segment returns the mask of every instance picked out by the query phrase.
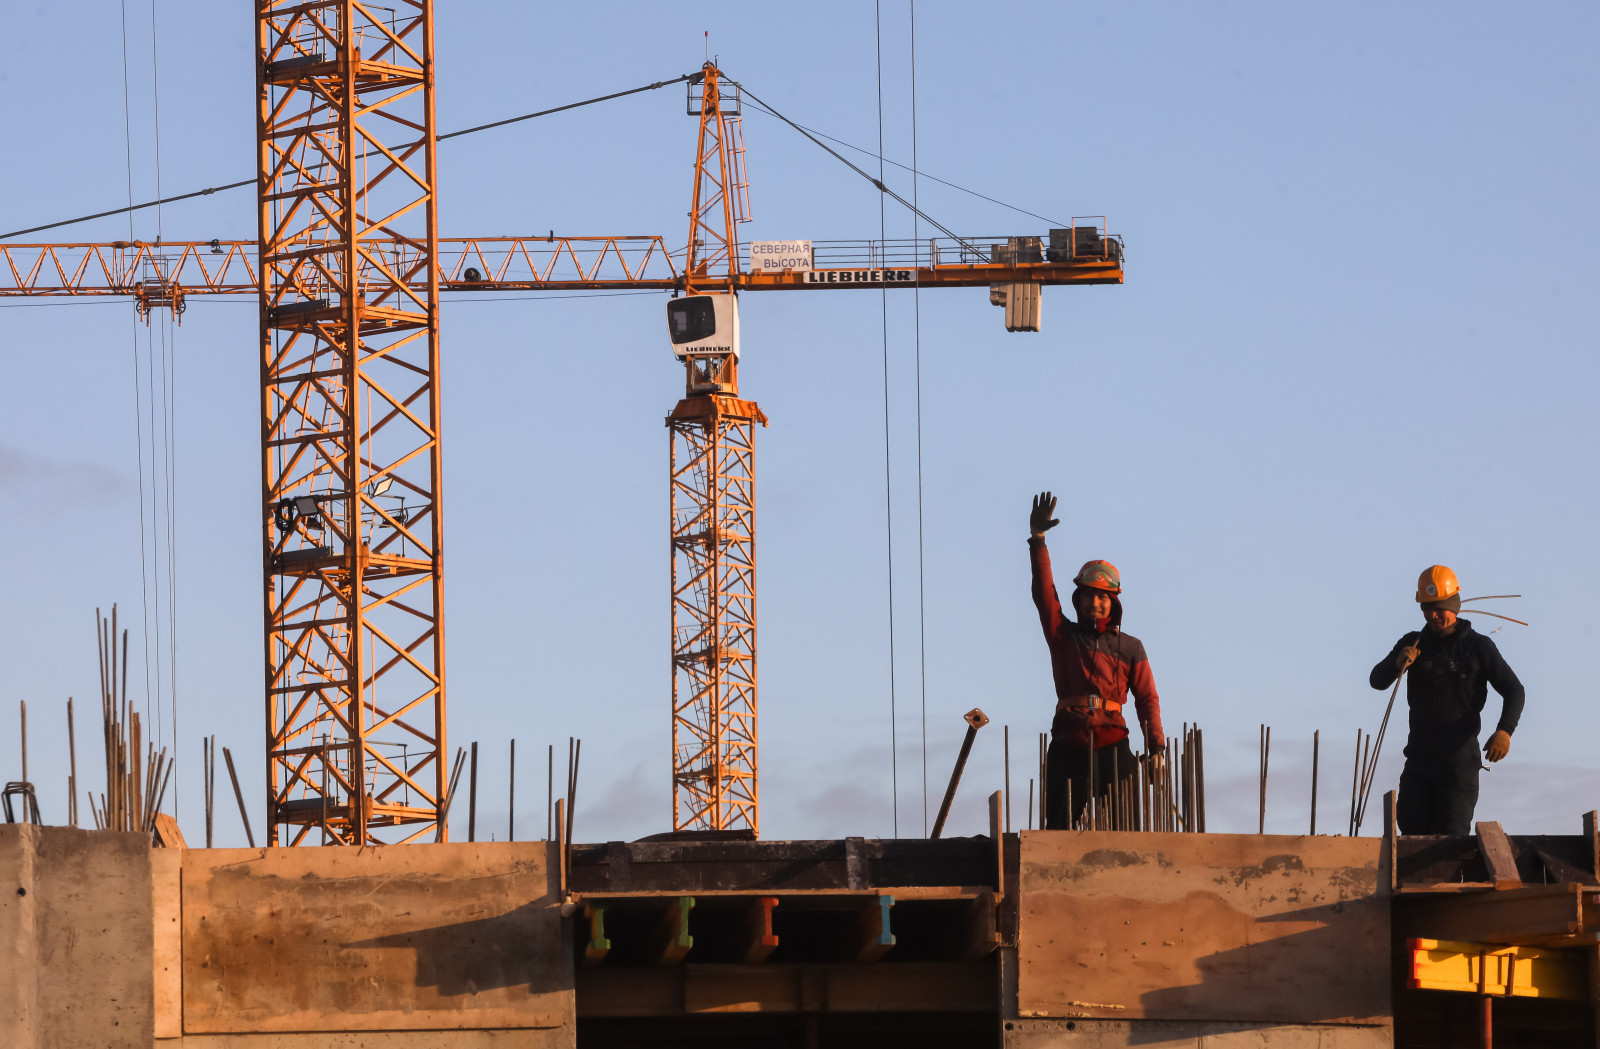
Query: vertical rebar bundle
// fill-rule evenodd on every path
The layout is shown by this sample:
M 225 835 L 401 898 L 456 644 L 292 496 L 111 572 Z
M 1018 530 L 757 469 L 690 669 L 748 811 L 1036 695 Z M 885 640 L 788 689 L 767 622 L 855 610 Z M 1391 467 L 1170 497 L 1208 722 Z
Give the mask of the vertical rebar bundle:
M 1169 737 L 1157 754 L 1136 753 L 1133 770 L 1118 768 L 1114 752 L 1112 774 L 1107 789 L 1091 794 L 1072 826 L 1075 830 L 1182 832 L 1193 833 L 1205 830 L 1205 808 L 1203 738 L 1199 727 L 1185 724 L 1179 737 Z M 1090 783 L 1095 782 L 1100 758 L 1090 751 Z M 1074 812 L 1070 785 L 1065 806 L 1068 813 Z
M 128 631 L 121 631 L 121 662 L 119 668 L 117 646 L 117 608 L 114 604 L 110 619 L 106 619 L 96 610 L 107 787 L 97 807 L 90 803 L 97 828 L 124 831 L 150 832 L 163 801 L 172 766 L 164 747 L 157 751 L 153 744 L 144 743 L 139 712 L 130 710 L 127 695 Z

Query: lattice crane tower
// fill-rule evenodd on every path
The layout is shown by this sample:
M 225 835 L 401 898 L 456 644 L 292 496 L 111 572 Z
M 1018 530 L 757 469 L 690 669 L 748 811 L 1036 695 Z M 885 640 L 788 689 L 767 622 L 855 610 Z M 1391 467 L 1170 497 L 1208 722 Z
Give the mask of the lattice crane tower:
M 268 800 L 269 843 L 300 844 L 315 829 L 329 842 L 413 841 L 435 830 L 445 787 L 445 690 L 442 603 L 438 286 L 431 0 L 392 0 L 393 8 L 369 8 L 352 0 L 257 0 L 258 162 Z
M 738 325 L 735 286 L 739 268 L 737 225 L 749 218 L 737 101 L 723 97 L 718 68 L 707 62 L 697 84 L 699 128 L 685 284 L 687 296 L 668 303 L 669 332 L 686 371 L 686 393 L 666 419 L 670 437 L 673 829 L 758 830 L 755 492 L 754 429 L 768 421 L 757 405 L 738 396 Z

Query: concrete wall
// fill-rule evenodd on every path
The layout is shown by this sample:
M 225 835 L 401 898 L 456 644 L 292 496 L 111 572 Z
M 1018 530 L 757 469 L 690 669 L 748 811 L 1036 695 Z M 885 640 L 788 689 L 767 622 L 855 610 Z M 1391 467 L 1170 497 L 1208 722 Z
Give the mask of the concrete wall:
M 150 849 L 144 836 L 14 824 L 0 825 L 0 1045 L 10 1049 L 150 1049 L 153 1037 L 152 907 Z
M 185 1036 L 256 1033 L 570 1028 L 574 1011 L 571 955 L 561 950 L 562 925 L 543 843 L 430 845 L 358 849 L 187 850 L 182 865 L 182 1029 Z
M 1024 831 L 1018 844 L 1016 948 L 1003 961 L 1006 1047 L 1158 1045 L 1347 1047 L 1388 1044 L 1392 1040 L 1388 892 L 1379 882 L 1379 840 L 1325 837 Z
M 548 847 L 543 843 L 428 845 L 370 849 L 152 850 L 142 836 L 6 824 L 0 827 L 0 1046 L 4 1049 L 514 1049 L 561 1049 L 575 1044 L 572 956 L 551 886 Z

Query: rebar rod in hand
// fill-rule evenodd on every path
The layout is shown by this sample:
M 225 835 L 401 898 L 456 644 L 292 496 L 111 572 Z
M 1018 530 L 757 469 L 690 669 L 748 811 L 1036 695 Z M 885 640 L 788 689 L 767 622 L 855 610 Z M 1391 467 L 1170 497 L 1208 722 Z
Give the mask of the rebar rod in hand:
M 1354 821 L 1354 833 L 1358 832 L 1363 821 L 1375 777 L 1376 767 L 1386 731 L 1400 686 L 1411 664 L 1407 664 L 1398 674 L 1390 695 L 1371 754 L 1370 763 L 1364 763 Z

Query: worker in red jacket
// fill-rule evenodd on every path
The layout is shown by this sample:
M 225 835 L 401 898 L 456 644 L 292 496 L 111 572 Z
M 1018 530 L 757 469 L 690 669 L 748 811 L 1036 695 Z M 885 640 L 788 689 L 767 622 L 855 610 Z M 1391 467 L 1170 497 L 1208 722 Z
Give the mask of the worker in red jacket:
M 1104 797 L 1116 775 L 1127 792 L 1136 791 L 1137 762 L 1128 744 L 1129 731 L 1122 711 L 1127 695 L 1132 692 L 1147 754 L 1159 755 L 1164 741 L 1157 691 L 1142 642 L 1121 631 L 1120 577 L 1115 567 L 1104 560 L 1087 561 L 1074 579 L 1072 603 L 1077 619 L 1066 619 L 1054 583 L 1044 532 L 1060 523 L 1053 516 L 1057 500 L 1048 490 L 1034 498 L 1031 512 L 1029 548 L 1032 571 L 1032 593 L 1050 652 L 1057 700 L 1047 760 L 1045 827 L 1067 829 L 1076 823 L 1089 800 L 1092 764 L 1095 794 Z

